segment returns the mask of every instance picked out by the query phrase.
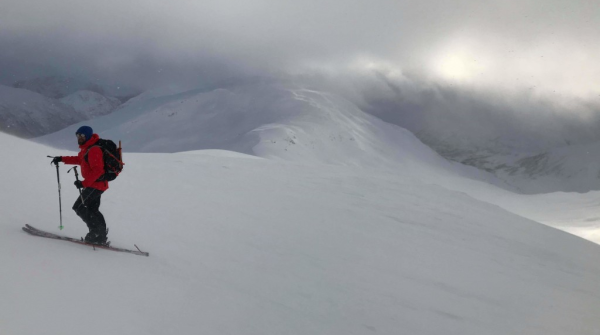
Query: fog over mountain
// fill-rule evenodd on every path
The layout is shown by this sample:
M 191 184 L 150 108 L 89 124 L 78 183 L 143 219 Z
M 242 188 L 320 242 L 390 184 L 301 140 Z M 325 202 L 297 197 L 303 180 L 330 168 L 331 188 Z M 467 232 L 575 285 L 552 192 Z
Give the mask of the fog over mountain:
M 40 77 L 16 81 L 12 85 L 12 87 L 26 89 L 35 92 L 50 98 L 60 99 L 81 90 L 93 91 L 99 94 L 106 94 L 105 89 L 98 84 L 85 80 L 57 75 L 52 76 Z
M 595 41 L 600 32 L 598 4 L 588 1 L 531 0 L 508 4 L 504 1 L 426 1 L 382 0 L 376 6 L 360 1 L 259 1 L 251 4 L 241 1 L 222 3 L 217 1 L 164 3 L 159 1 L 129 1 L 126 5 L 112 1 L 97 3 L 62 0 L 50 4 L 42 1 L 24 2 L 9 0 L 3 3 L 3 17 L 0 21 L 0 68 L 0 83 L 22 87 L 54 97 L 62 97 L 84 89 L 127 100 L 122 97 L 169 87 L 175 91 L 213 90 L 265 81 L 288 82 L 299 88 L 334 94 L 350 101 L 363 111 L 412 132 L 421 140 L 446 158 L 497 173 L 524 171 L 536 157 L 566 146 L 594 144 L 599 140 L 600 72 L 600 49 Z M 48 89 L 45 78 L 69 78 L 60 90 Z

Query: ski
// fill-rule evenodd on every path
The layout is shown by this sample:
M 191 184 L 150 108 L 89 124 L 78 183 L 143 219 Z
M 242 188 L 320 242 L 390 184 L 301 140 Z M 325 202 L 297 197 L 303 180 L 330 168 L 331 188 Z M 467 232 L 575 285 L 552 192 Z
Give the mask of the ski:
M 144 256 L 149 256 L 149 253 L 141 251 L 135 244 L 137 250 L 133 250 L 110 246 L 111 245 L 101 245 L 89 243 L 86 242 L 81 239 L 77 239 L 56 234 L 44 231 L 36 228 L 26 223 L 26 227 L 22 227 L 23 231 L 35 236 L 67 241 L 74 243 L 91 247 L 96 248 L 134 254 Z

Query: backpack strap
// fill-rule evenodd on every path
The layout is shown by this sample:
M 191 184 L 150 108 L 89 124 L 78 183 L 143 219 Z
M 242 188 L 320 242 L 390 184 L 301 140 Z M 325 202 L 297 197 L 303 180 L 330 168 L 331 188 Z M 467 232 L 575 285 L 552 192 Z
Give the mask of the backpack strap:
M 89 151 L 94 147 L 99 147 L 102 151 L 102 148 L 98 145 L 94 145 L 89 147 L 84 155 L 84 159 L 89 165 L 88 157 Z
M 126 165 L 122 161 L 107 150 L 103 149 L 100 145 L 92 145 L 94 146 L 90 146 L 84 155 L 85 162 L 89 164 L 88 157 L 89 151 L 94 147 L 98 147 L 100 148 L 102 152 L 107 154 L 113 158 L 122 166 Z
M 120 159 L 115 156 L 110 152 L 108 150 L 104 150 L 104 152 L 113 158 L 122 166 L 126 165 L 124 164 L 126 163 L 123 163 Z

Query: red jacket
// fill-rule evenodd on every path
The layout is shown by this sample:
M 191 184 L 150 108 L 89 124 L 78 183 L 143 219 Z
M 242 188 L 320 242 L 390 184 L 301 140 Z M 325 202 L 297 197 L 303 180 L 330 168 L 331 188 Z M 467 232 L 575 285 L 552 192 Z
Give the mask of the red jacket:
M 98 134 L 93 134 L 91 138 L 84 144 L 79 146 L 81 150 L 77 156 L 63 156 L 62 160 L 65 164 L 76 165 L 81 165 L 81 174 L 84 179 L 82 183 L 85 188 L 91 187 L 105 192 L 108 188 L 108 181 L 96 181 L 105 173 L 104 169 L 103 154 L 101 148 L 98 146 L 94 146 L 99 139 Z M 87 152 L 87 163 L 84 157 Z

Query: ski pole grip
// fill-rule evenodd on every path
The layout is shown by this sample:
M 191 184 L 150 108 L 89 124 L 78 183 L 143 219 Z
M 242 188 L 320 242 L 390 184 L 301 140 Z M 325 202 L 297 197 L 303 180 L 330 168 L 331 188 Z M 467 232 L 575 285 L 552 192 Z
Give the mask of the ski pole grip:
M 53 159 L 57 157 L 58 156 L 53 156 L 47 155 L 48 158 L 52 158 Z M 58 166 L 58 162 L 54 162 L 55 165 Z M 53 163 L 52 161 L 51 164 Z
M 76 180 L 80 180 L 78 178 L 79 175 L 78 174 L 77 166 L 76 166 L 72 168 L 67 171 L 68 174 L 71 170 L 75 170 L 74 171 L 76 177 Z

